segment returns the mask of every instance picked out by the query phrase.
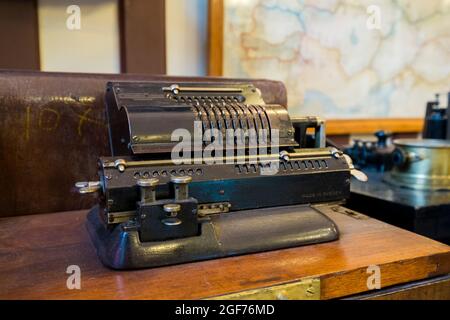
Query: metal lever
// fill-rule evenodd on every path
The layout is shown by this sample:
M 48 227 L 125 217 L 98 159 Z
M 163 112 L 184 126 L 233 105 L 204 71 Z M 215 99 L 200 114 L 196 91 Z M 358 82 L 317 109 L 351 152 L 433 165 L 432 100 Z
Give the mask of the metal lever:
M 155 201 L 156 201 L 156 187 L 160 181 L 156 178 L 151 178 L 145 179 L 138 179 L 137 184 L 140 188 L 141 199 L 141 203 L 151 203 Z
M 366 182 L 368 181 L 368 179 L 367 175 L 363 172 L 359 170 L 355 169 L 351 157 L 346 154 L 342 154 L 342 155 L 345 159 L 346 160 L 350 170 L 350 174 L 359 181 Z
M 165 204 L 163 207 L 164 211 L 168 214 L 169 218 L 164 219 L 163 218 L 162 223 L 168 226 L 173 226 L 181 224 L 181 220 L 177 218 L 178 213 L 181 209 L 181 206 L 178 204 Z
M 77 188 L 79 193 L 82 194 L 96 193 L 97 192 L 101 189 L 101 182 L 99 181 L 84 181 L 80 182 L 76 182 L 75 184 L 76 189 Z
M 169 91 L 176 95 L 180 93 L 181 92 L 198 92 L 205 93 L 203 92 L 214 93 L 241 93 L 242 89 L 238 88 L 216 87 L 181 87 L 176 84 L 174 84 L 169 87 L 163 87 L 162 90 L 165 91 Z
M 175 201 L 188 199 L 189 196 L 188 191 L 188 184 L 192 181 L 192 177 L 190 176 L 171 176 L 171 181 L 174 185 L 175 197 Z

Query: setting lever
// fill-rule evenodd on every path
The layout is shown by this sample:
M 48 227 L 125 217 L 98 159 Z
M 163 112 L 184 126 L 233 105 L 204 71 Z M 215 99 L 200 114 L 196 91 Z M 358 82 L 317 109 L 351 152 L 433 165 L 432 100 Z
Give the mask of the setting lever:
M 101 189 L 101 182 L 99 181 L 84 181 L 80 182 L 76 182 L 75 184 L 76 189 L 77 188 L 79 193 L 82 194 L 96 193 L 97 192 Z
M 351 157 L 346 154 L 342 154 L 345 159 L 349 167 L 350 171 L 350 173 L 353 177 L 362 182 L 367 182 L 368 180 L 368 179 L 367 175 L 363 172 L 359 170 L 356 169 L 353 164 Z
M 139 180 L 138 179 L 137 184 L 140 188 L 141 199 L 141 203 L 151 203 L 155 201 L 156 201 L 156 186 L 158 185 L 159 181 L 158 179 L 154 178 L 144 178 Z
M 188 184 L 192 181 L 192 177 L 190 176 L 172 176 L 170 181 L 174 184 L 175 198 L 176 201 L 180 200 L 184 200 L 188 199 L 189 196 L 188 191 Z

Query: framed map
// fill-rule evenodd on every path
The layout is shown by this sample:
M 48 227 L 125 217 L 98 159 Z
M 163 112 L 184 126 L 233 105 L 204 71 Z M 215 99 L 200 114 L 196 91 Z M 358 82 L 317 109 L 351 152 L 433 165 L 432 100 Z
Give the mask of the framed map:
M 222 0 L 223 11 L 222 24 L 223 40 L 221 58 L 211 60 L 224 77 L 265 78 L 283 81 L 287 87 L 289 112 L 293 115 L 317 115 L 330 119 L 354 119 L 367 118 L 388 119 L 411 118 L 418 119 L 424 116 L 426 102 L 433 99 L 435 94 L 450 91 L 450 0 L 368 0 Z

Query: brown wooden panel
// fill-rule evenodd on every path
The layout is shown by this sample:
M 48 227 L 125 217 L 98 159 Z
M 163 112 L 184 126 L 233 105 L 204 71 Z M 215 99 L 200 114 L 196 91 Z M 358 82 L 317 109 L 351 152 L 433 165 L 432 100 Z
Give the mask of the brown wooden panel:
M 287 283 L 308 277 L 321 278 L 321 299 L 327 299 L 353 295 L 367 290 L 366 285 L 368 275 L 365 268 L 370 265 L 379 265 L 381 269 L 381 283 L 383 287 L 434 277 L 450 273 L 450 247 L 440 243 L 362 215 L 349 215 L 329 209 L 326 214 L 336 222 L 341 233 L 340 239 L 334 242 L 187 264 L 135 271 L 116 271 L 105 268 L 99 262 L 84 225 L 87 211 L 80 211 L 0 219 L 0 282 L 0 299 L 7 299 L 184 299 L 204 298 Z M 68 265 L 77 264 L 81 269 L 81 290 L 67 290 L 66 285 L 67 275 L 65 271 Z
M 165 37 L 165 0 L 120 0 L 119 5 L 119 18 L 120 32 L 121 54 L 121 69 L 123 73 L 166 74 Z
M 37 6 L 37 0 L 4 0 L 0 2 L 0 37 L 1 41 L 0 58 L 0 68 L 18 69 L 40 70 L 39 51 L 38 29 Z
M 349 300 L 450 300 L 450 275 L 419 281 L 377 291 L 373 293 L 359 295 L 349 298 Z
M 377 119 L 343 119 L 341 120 L 331 119 L 326 122 L 327 125 L 326 130 L 328 135 L 364 134 L 371 134 L 379 130 L 383 130 L 398 133 L 414 133 L 421 132 L 423 128 L 424 120 L 420 118 L 399 118 L 395 119 L 383 118 Z
M 208 75 L 213 76 L 223 76 L 223 24 L 224 15 L 223 11 L 224 7 L 223 0 L 209 0 L 208 5 L 208 71 Z

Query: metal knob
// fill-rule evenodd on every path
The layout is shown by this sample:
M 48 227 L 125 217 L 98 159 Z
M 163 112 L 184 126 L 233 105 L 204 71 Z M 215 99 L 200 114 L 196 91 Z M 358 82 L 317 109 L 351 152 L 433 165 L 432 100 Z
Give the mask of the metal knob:
M 141 202 L 144 203 L 150 203 L 155 201 L 156 199 L 156 186 L 158 185 L 159 181 L 158 179 L 154 178 L 150 178 L 146 179 L 144 178 L 139 180 L 138 179 L 137 184 L 140 188 L 141 198 Z
M 164 211 L 169 215 L 169 218 L 164 219 L 163 218 L 162 223 L 168 226 L 173 226 L 181 224 L 181 220 L 177 218 L 178 213 L 181 209 L 181 206 L 178 204 L 165 204 L 163 207 Z
M 281 151 L 279 154 L 280 159 L 285 160 L 283 161 L 288 161 L 290 160 L 289 155 L 290 154 L 286 151 Z
M 120 172 L 124 172 L 127 164 L 125 160 L 123 159 L 118 159 L 114 161 L 114 165 L 119 171 Z
M 188 199 L 189 195 L 188 194 L 188 184 L 192 181 L 192 177 L 190 176 L 171 176 L 171 181 L 174 185 L 175 196 L 175 200 L 183 200 Z
M 180 204 L 167 204 L 163 206 L 164 211 L 170 215 L 172 217 L 176 216 L 181 209 L 181 208 Z

